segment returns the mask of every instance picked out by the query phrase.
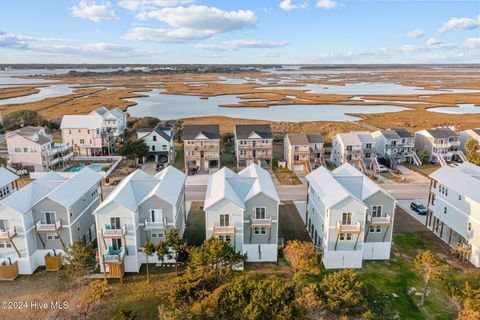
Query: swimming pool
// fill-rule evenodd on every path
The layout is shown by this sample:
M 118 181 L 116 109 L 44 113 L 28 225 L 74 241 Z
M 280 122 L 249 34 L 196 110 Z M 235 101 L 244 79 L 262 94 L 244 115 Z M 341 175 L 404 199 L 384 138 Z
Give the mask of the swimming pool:
M 91 169 L 98 172 L 103 170 L 101 169 L 109 165 L 109 163 L 92 163 L 87 165 L 84 163 L 80 163 L 78 166 L 70 168 L 69 171 L 70 172 L 77 172 L 84 168 L 86 166 L 87 166 Z

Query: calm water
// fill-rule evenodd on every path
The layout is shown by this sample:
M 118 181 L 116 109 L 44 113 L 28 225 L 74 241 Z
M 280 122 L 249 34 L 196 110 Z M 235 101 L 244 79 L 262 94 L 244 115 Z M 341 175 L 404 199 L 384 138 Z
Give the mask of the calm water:
M 223 116 L 239 118 L 278 121 L 289 121 L 293 122 L 312 121 L 321 121 L 325 120 L 334 121 L 349 121 L 358 120 L 358 118 L 347 115 L 344 113 L 362 113 L 366 114 L 390 112 L 395 112 L 406 110 L 406 108 L 386 105 L 372 106 L 325 105 L 293 105 L 273 106 L 268 108 L 244 107 L 239 108 L 219 107 L 219 105 L 228 104 L 236 104 L 241 100 L 235 95 L 225 95 L 203 99 L 193 96 L 162 94 L 163 89 L 154 89 L 147 97 L 128 99 L 130 101 L 136 102 L 137 105 L 129 108 L 128 111 L 132 116 L 140 117 L 145 116 L 153 116 L 163 119 L 177 119 L 190 117 L 211 116 Z
M 480 112 L 480 106 L 476 106 L 473 104 L 458 104 L 458 107 L 439 107 L 431 108 L 427 109 L 427 111 L 432 112 L 442 113 L 453 114 L 479 114 Z
M 43 87 L 39 87 L 40 91 L 38 93 L 25 96 L 7 99 L 0 99 L 0 105 L 13 104 L 17 104 L 33 102 L 41 100 L 46 98 L 57 97 L 72 94 L 73 90 L 69 85 L 63 84 L 56 84 Z

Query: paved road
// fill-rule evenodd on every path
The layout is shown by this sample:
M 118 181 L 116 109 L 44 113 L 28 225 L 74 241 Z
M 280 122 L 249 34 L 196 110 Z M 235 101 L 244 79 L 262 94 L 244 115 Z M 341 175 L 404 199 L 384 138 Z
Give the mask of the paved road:
M 383 189 L 392 195 L 395 199 L 399 200 L 403 200 L 424 198 L 428 198 L 429 188 L 429 183 L 394 183 L 386 182 L 380 185 Z

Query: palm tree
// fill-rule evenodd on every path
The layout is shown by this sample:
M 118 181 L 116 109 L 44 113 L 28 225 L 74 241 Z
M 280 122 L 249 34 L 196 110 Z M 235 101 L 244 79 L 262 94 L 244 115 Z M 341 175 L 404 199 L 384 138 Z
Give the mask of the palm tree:
M 146 259 L 147 280 L 147 283 L 151 282 L 150 281 L 149 275 L 148 258 L 150 256 L 154 253 L 156 248 L 155 247 L 153 243 L 149 242 L 148 242 L 144 244 L 142 248 L 143 248 L 143 254 L 145 255 Z

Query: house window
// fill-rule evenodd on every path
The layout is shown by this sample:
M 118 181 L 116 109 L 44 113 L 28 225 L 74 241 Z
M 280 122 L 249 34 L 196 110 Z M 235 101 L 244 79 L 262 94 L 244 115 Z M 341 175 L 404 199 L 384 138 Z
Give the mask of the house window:
M 380 233 L 381 231 L 381 226 L 370 226 L 369 228 L 369 232 L 372 233 Z
M 231 242 L 231 237 L 230 235 L 227 235 L 223 236 L 218 236 L 219 239 L 225 241 L 229 243 Z
M 10 226 L 9 220 L 3 219 L 1 219 L 0 222 L 0 231 L 5 231 L 9 230 L 9 226 Z
M 154 135 L 152 138 L 153 141 L 157 141 L 157 137 Z
M 352 239 L 352 234 L 348 233 L 341 233 L 339 237 L 339 240 L 344 241 L 348 241 Z
M 16 147 L 14 149 L 16 154 L 17 153 L 21 153 L 22 152 L 22 148 L 18 147 Z
M 58 235 L 53 234 L 49 234 L 47 237 L 48 240 L 58 240 L 60 239 Z
M 116 251 L 121 249 L 122 247 L 122 239 L 112 239 L 112 243 L 111 247 Z
M 380 205 L 375 205 L 371 207 L 372 213 L 372 217 L 381 217 L 382 215 L 382 206 Z
M 258 228 L 260 227 L 256 227 L 255 229 L 254 227 L 254 234 L 257 235 L 266 235 L 266 228 L 262 227 Z
M 458 197 L 459 201 L 463 200 L 462 199 L 462 196 L 460 194 Z
M 84 139 L 80 139 L 80 144 L 84 144 Z
M 227 214 L 220 214 L 220 226 L 230 226 L 229 219 L 229 215 Z
M 472 231 L 472 224 L 469 222 L 467 226 L 467 230 L 470 231 Z
M 27 153 L 28 152 L 28 148 L 24 147 L 23 150 L 24 153 Z
M 70 129 L 68 130 L 69 134 L 72 134 L 72 131 Z
M 448 213 L 447 212 L 447 207 L 444 207 L 444 214 Z
M 264 207 L 258 207 L 256 208 L 255 209 L 255 218 L 258 219 L 266 219 L 266 208 Z
M 163 210 L 161 209 L 151 209 L 150 211 L 149 209 L 149 213 L 150 221 L 153 222 L 161 222 L 163 219 Z
M 152 145 L 151 147 L 152 151 L 155 151 L 155 145 Z
M 121 229 L 120 221 L 120 217 L 110 217 L 110 225 L 111 229 Z
M 45 211 L 44 214 L 44 222 L 47 224 L 55 224 L 56 222 L 56 213 L 53 211 Z
M 352 223 L 352 213 L 343 213 L 342 216 L 342 225 L 351 225 Z
M 6 240 L 4 241 L 0 241 L 0 248 L 11 248 L 12 246 L 13 245 L 9 242 L 11 241 L 6 241 Z

